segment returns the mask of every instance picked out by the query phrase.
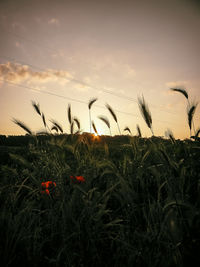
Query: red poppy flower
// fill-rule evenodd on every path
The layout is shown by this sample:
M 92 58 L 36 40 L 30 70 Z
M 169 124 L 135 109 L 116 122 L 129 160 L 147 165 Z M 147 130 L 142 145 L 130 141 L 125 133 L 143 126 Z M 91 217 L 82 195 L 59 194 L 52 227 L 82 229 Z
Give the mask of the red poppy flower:
M 77 181 L 84 182 L 85 182 L 85 178 L 82 176 L 76 176 Z
M 85 178 L 82 176 L 70 176 L 70 177 L 73 182 L 77 182 L 82 183 L 80 182 L 85 182 Z
M 43 190 L 40 192 L 43 194 L 50 195 L 50 191 L 47 189 Z
M 44 194 L 50 195 L 50 193 L 49 189 L 54 189 L 52 188 L 56 187 L 56 183 L 51 181 L 46 181 L 48 182 L 43 182 L 42 181 L 41 186 L 43 190 L 42 189 L 41 193 Z
M 43 189 L 46 188 L 46 183 L 44 182 L 42 182 L 41 185 Z
M 47 188 L 45 191 L 48 196 L 50 193 L 50 192 Z

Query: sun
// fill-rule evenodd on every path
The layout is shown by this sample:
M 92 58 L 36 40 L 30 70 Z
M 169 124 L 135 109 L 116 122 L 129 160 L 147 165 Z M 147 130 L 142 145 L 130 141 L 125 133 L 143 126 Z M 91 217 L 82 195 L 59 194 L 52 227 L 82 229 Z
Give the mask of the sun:
M 97 134 L 95 131 L 92 131 L 92 134 L 95 136 L 99 136 L 104 135 L 104 133 L 102 129 L 98 128 L 97 130 Z

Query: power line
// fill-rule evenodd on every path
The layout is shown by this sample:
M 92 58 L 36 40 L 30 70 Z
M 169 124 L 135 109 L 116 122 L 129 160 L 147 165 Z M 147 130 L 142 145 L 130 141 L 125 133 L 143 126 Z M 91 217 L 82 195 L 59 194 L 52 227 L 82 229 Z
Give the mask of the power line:
M 88 105 L 88 102 L 87 102 L 80 100 L 65 96 L 57 94 L 47 91 L 42 90 L 32 87 L 24 85 L 11 82 L 7 80 L 0 79 L 0 81 L 6 82 L 8 84 L 24 88 L 28 90 L 35 91 L 40 93 L 47 94 L 53 96 L 54 96 L 65 99 L 75 102 Z M 140 118 L 138 115 L 122 111 L 115 109 L 116 112 L 131 116 L 134 116 Z M 175 123 L 164 121 L 158 120 L 154 120 L 156 121 L 164 123 L 168 123 L 173 124 Z M 106 109 L 105 107 L 99 105 L 93 104 L 97 107 L 101 108 Z
M 59 77 L 60 78 L 61 78 L 72 81 L 73 82 L 78 83 L 82 85 L 86 86 L 90 88 L 98 91 L 102 91 L 109 94 L 122 98 L 126 99 L 130 101 L 136 102 L 137 104 L 137 100 L 133 99 L 133 98 L 116 93 L 106 89 L 101 88 L 101 89 L 87 83 L 81 80 L 73 78 Z M 49 70 L 45 70 L 45 69 L 31 64 L 27 63 L 26 62 L 17 60 L 17 61 L 27 65 L 33 68 L 35 68 L 39 70 L 44 71 L 53 75 L 56 76 L 54 73 Z M 6 58 L 13 62 L 17 63 L 15 59 L 5 56 L 0 55 L 1 58 Z
M 124 98 L 124 99 L 138 103 L 139 102 L 135 99 L 131 97 L 125 96 L 121 94 L 115 93 L 111 91 L 110 90 L 97 88 L 96 86 L 92 86 L 86 83 L 81 80 L 72 78 L 67 78 L 68 81 L 69 80 L 73 82 L 81 84 L 90 88 L 98 91 L 100 90 L 106 93 L 113 95 L 117 97 Z M 3 31 L 9 33 L 7 34 L 13 35 L 20 39 L 27 41 L 39 47 L 40 49 L 41 45 L 36 42 L 21 35 L 15 33 L 8 30 L 3 29 Z M 150 104 L 152 108 L 156 108 L 163 112 L 170 113 L 168 114 L 176 115 L 175 113 L 168 111 L 165 110 L 156 106 L 157 105 Z M 50 71 L 47 71 L 43 68 L 38 67 L 28 63 L 24 62 L 25 64 L 35 68 L 38 69 L 48 72 Z M 53 52 L 57 53 L 57 51 L 56 50 L 46 46 L 42 45 L 45 48 Z M 65 77 L 64 77 L 59 77 L 61 78 L 67 79 Z M 5 59 L 5 55 L 0 57 L 4 57 Z M 137 83 L 141 85 L 140 83 L 135 81 Z M 15 58 L 14 61 L 15 63 Z M 52 72 L 51 74 L 53 74 Z
M 78 83 L 84 86 L 86 86 L 94 90 L 101 91 L 102 91 L 109 94 L 114 95 L 114 96 L 122 98 L 133 102 L 137 103 L 139 102 L 135 99 L 131 97 L 116 93 L 106 89 L 100 88 L 97 87 L 84 82 L 84 81 L 77 79 L 74 78 L 58 77 L 61 78 L 72 81 L 73 82 Z M 48 70 L 45 70 L 45 69 L 31 64 L 23 61 L 17 60 L 17 62 L 16 61 L 16 59 L 6 56 L 4 56 L 0 55 L 1 58 L 5 58 L 13 62 L 17 63 L 20 62 L 21 64 L 25 64 L 31 67 L 39 70 L 44 71 L 53 75 L 55 76 L 57 75 Z M 176 115 L 176 114 L 157 107 L 156 106 L 151 104 L 152 108 L 156 108 L 163 112 L 170 113 L 168 114 Z

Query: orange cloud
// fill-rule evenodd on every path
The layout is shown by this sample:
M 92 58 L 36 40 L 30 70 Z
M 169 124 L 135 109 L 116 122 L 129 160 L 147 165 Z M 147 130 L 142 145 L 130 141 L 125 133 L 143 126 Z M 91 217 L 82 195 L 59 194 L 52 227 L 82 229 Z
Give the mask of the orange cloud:
M 10 81 L 15 82 L 21 82 L 26 81 L 31 82 L 29 81 L 36 82 L 43 82 L 58 81 L 63 84 L 64 80 L 66 84 L 66 82 L 70 81 L 68 79 L 72 78 L 72 75 L 68 72 L 64 70 L 50 70 L 50 69 L 46 71 L 34 71 L 28 66 L 10 62 L 8 62 L 4 64 L 0 64 L 0 77 L 1 79 Z M 63 78 L 61 79 L 59 81 L 59 78 Z

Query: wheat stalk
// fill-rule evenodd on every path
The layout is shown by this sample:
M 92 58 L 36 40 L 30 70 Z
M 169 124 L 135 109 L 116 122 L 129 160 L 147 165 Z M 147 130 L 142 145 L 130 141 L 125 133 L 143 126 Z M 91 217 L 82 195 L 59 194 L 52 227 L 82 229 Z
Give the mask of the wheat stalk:
M 74 126 L 74 121 L 72 121 L 72 123 L 70 125 L 70 133 L 73 134 Z
M 14 118 L 13 117 L 12 121 L 24 130 L 29 134 L 32 135 L 32 132 L 28 126 L 27 126 L 22 122 L 21 121 Z
M 32 101 L 32 105 L 37 113 L 42 117 L 42 120 L 45 127 L 46 128 L 50 131 L 48 132 L 51 132 L 46 122 L 45 116 L 43 112 L 41 112 L 39 103 L 37 103 L 34 101 Z
M 99 99 L 98 98 L 94 98 L 90 100 L 88 104 L 88 105 L 89 111 L 94 103 L 95 102 Z
M 142 98 L 138 97 L 138 103 L 140 111 L 147 125 L 150 129 L 152 133 L 152 135 L 154 135 L 152 127 L 152 119 L 150 111 L 146 102 L 145 101 L 143 95 Z
M 141 131 L 139 125 L 137 123 L 136 127 L 138 134 L 139 137 L 142 137 Z
M 132 133 L 129 127 L 125 127 L 124 130 L 124 131 L 128 131 L 132 136 Z
M 41 113 L 39 103 L 37 105 L 35 101 L 32 101 L 32 105 L 37 113 L 41 116 Z
M 107 117 L 103 116 L 98 116 L 98 118 L 104 122 L 107 126 L 109 128 L 110 134 L 111 135 L 110 123 Z
M 188 101 L 188 94 L 186 90 L 185 89 L 177 88 L 170 88 L 170 90 L 177 92 L 179 92 L 185 96 Z
M 118 122 L 117 117 L 114 111 L 110 105 L 108 104 L 106 104 L 106 108 L 108 109 L 111 114 L 113 118 L 117 124 L 120 135 L 121 135 L 121 133 Z
M 89 117 L 90 129 L 90 134 L 91 132 L 91 108 L 93 104 L 97 101 L 97 98 L 94 98 L 90 100 L 88 104 L 89 113 Z
M 77 126 L 79 131 L 80 131 L 80 122 L 78 118 L 76 117 L 73 118 L 73 119 L 75 122 Z
M 199 103 L 195 103 L 188 105 L 187 109 L 188 123 L 190 130 L 190 135 L 191 137 L 191 132 L 193 119 L 196 108 L 198 104 Z M 195 133 L 195 128 L 194 131 Z M 193 126 L 194 128 L 194 125 Z
M 58 134 L 58 128 L 55 126 L 54 125 L 51 129 L 51 130 L 55 130 Z
M 71 106 L 72 105 L 68 104 L 68 120 L 71 125 L 72 120 L 71 113 Z
M 63 132 L 63 130 L 60 124 L 54 120 L 52 119 L 50 120 L 53 125 L 59 129 L 62 134 Z
M 179 92 L 184 95 L 187 100 L 188 105 L 187 109 L 188 121 L 190 129 L 190 137 L 191 135 L 191 128 L 193 124 L 193 127 L 194 133 L 194 135 L 196 131 L 195 130 L 194 120 L 193 122 L 192 118 L 194 114 L 191 114 L 195 112 L 196 106 L 195 108 L 192 108 L 192 104 L 190 103 L 188 93 L 185 89 L 177 88 L 170 88 L 172 91 Z M 190 125 L 190 121 L 192 124 L 192 125 Z M 194 109 L 194 111 L 192 110 Z
M 98 133 L 94 122 L 92 120 L 92 126 L 96 134 L 98 135 Z

